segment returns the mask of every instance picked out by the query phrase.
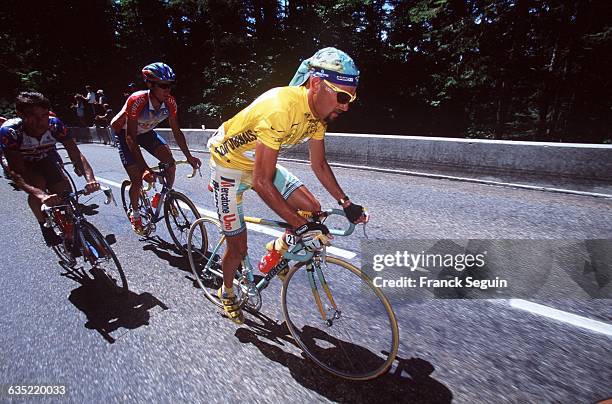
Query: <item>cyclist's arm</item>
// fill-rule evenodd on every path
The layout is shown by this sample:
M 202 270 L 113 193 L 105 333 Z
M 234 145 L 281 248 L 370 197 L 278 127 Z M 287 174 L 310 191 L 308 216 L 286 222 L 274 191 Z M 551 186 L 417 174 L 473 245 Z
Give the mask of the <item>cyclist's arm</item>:
M 168 121 L 177 144 L 187 159 L 189 160 L 192 156 L 188 148 L 186 140 L 184 135 L 179 126 L 177 117 L 171 115 L 168 117 Z
M 255 161 L 253 175 L 253 188 L 269 207 L 273 209 L 279 216 L 292 226 L 296 228 L 308 222 L 296 213 L 284 199 L 274 185 L 273 181 L 276 171 L 276 164 L 278 155 L 278 151 L 271 148 L 258 141 L 256 145 L 255 154 Z
M 43 190 L 35 187 L 25 181 L 23 177 L 26 173 L 24 161 L 21 154 L 18 151 L 6 150 L 4 151 L 8 164 L 8 169 L 11 179 L 18 188 L 35 197 L 42 201 L 49 195 Z
M 309 142 L 310 164 L 313 171 L 320 182 L 335 200 L 339 200 L 345 196 L 345 194 L 338 183 L 325 157 L 325 149 L 324 140 L 310 139 Z
M 73 139 L 67 139 L 62 142 L 67 152 L 70 159 L 75 167 L 78 171 L 78 173 L 83 173 L 87 182 L 91 183 L 96 181 L 94 175 L 93 170 L 84 155 L 81 153 Z
M 146 162 L 143 157 L 140 147 L 137 142 L 137 127 L 138 123 L 136 119 L 130 119 L 128 115 L 127 119 L 126 142 L 130 151 L 134 157 L 138 166 L 143 170 L 147 170 L 148 166 Z

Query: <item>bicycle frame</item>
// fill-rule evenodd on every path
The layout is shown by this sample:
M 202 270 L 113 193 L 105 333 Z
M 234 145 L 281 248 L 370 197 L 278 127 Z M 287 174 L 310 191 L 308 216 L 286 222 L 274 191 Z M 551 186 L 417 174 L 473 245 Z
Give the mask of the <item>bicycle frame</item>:
M 62 238 L 73 243 L 76 243 L 83 254 L 87 251 L 91 251 L 91 249 L 87 250 L 87 241 L 83 235 L 82 228 L 82 223 L 87 221 L 79 204 L 78 197 L 85 194 L 85 190 L 79 190 L 81 191 L 71 192 L 66 195 L 66 201 L 67 203 L 50 207 L 43 205 L 41 209 L 47 213 L 48 220 L 52 220 L 54 210 L 55 211 L 64 208 L 67 221 L 69 221 L 72 226 L 72 232 L 71 237 L 67 238 L 63 228 L 62 231 Z M 108 205 L 111 201 L 115 202 L 110 188 L 106 188 L 102 190 L 107 198 L 104 204 Z M 89 259 L 87 255 L 83 256 Z M 99 258 L 97 255 L 95 258 Z
M 156 174 L 155 182 L 159 181 L 162 186 L 160 193 L 160 198 L 156 208 L 154 208 L 150 205 L 148 207 L 152 209 L 153 213 L 150 223 L 155 224 L 164 219 L 165 215 L 161 214 L 164 204 L 164 202 L 169 193 L 172 189 L 167 185 L 166 176 L 166 164 L 161 163 L 153 170 Z M 141 191 L 145 200 L 147 200 L 145 193 L 152 189 L 156 189 L 154 184 L 147 184 L 142 187 Z M 188 164 L 187 160 L 177 160 L 174 165 L 184 164 Z M 187 178 L 193 178 L 197 169 L 194 169 L 191 174 L 187 175 Z
M 285 252 L 279 264 L 275 267 L 264 277 L 256 284 L 253 268 L 251 264 L 250 258 L 247 253 L 242 261 L 242 274 L 247 280 L 250 285 L 254 285 L 259 293 L 266 289 L 272 279 L 281 271 L 288 267 L 291 261 L 300 262 L 306 262 L 318 260 L 325 255 L 324 252 L 308 252 L 302 253 L 304 250 L 302 244 L 298 244 L 289 251 Z M 245 222 L 262 225 L 267 227 L 287 229 L 292 227 L 288 223 L 272 220 L 254 217 L 244 217 Z M 225 240 L 225 235 L 222 235 L 218 243 L 211 252 L 211 255 L 206 264 L 204 270 L 209 271 L 222 278 L 222 273 L 211 268 L 212 260 Z M 317 276 L 331 304 L 335 307 L 334 301 L 319 265 L 315 265 Z M 349 223 L 349 227 L 343 230 L 339 229 L 330 229 L 330 234 L 337 236 L 347 236 L 353 233 L 355 228 L 355 224 Z M 337 209 L 330 209 L 321 213 L 324 218 L 333 215 L 345 216 L 344 211 Z M 319 296 L 315 293 L 315 298 L 320 309 L 323 315 L 321 300 Z M 313 289 L 313 293 L 316 292 L 316 284 L 311 280 L 311 286 Z

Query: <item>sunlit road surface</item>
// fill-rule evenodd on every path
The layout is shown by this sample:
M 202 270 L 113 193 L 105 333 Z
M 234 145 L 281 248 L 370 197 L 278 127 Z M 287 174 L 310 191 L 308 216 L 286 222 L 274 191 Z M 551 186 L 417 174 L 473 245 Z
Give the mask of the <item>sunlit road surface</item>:
M 37 224 L 28 210 L 24 193 L 14 192 L 4 179 L 0 179 L 2 232 L 0 236 L 2 282 L 0 297 L 1 310 L 0 401 L 10 399 L 6 391 L 10 385 L 66 385 L 66 395 L 55 398 L 73 402 L 166 402 L 170 401 L 217 402 L 244 400 L 259 402 L 309 402 L 332 401 L 355 402 L 592 402 L 611 396 L 612 311 L 608 300 L 557 301 L 503 300 L 431 300 L 415 303 L 390 295 L 400 326 L 399 358 L 390 373 L 370 382 L 348 382 L 336 378 L 317 368 L 293 345 L 282 324 L 278 279 L 265 291 L 263 312 L 269 320 L 251 319 L 260 325 L 235 326 L 207 301 L 192 279 L 187 260 L 164 245 L 143 242 L 131 231 L 121 206 L 103 206 L 101 195 L 91 201 L 100 205 L 99 213 L 89 219 L 105 234 L 114 233 L 118 242 L 113 246 L 128 276 L 131 294 L 118 303 L 92 288 L 62 276 L 55 254 L 44 245 Z M 339 168 L 333 171 L 351 199 L 368 207 L 373 219 L 366 229 L 369 239 L 486 238 L 612 238 L 612 204 L 609 200 Z M 111 187 L 120 202 L 118 187 L 125 175 L 116 149 L 98 145 L 81 145 L 101 182 Z M 203 212 L 212 211 L 212 199 L 205 187 L 209 172 L 205 163 L 201 178 L 186 179 L 189 168 L 179 167 L 176 188 L 188 195 Z M 334 207 L 335 201 L 325 193 L 306 164 L 283 163 L 310 188 L 325 206 Z M 352 237 L 335 239 L 336 254 L 358 265 L 363 232 L 359 228 Z M 273 233 L 256 226 L 249 231 L 249 253 L 258 260 Z M 252 191 L 245 197 L 245 211 L 252 216 L 276 218 Z M 157 227 L 160 237 L 169 241 L 163 222 Z M 26 397 L 29 402 L 42 397 Z

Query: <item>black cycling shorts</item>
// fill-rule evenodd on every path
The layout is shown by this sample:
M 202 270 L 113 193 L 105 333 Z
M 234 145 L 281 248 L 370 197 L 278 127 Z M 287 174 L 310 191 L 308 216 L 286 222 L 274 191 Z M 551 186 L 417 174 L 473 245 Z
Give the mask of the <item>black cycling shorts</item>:
M 42 176 L 45 180 L 47 188 L 48 187 L 67 180 L 58 164 L 58 156 L 54 153 L 50 153 L 47 157 L 37 161 L 24 161 L 26 176 L 27 178 L 31 175 Z

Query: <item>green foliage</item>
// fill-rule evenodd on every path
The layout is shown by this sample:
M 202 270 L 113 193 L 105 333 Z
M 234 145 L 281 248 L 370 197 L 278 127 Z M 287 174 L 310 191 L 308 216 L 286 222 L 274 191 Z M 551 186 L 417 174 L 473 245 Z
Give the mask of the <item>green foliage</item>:
M 324 46 L 336 46 L 353 56 L 362 72 L 357 101 L 351 105 L 351 113 L 333 125 L 330 130 L 445 136 L 602 142 L 612 134 L 612 79 L 611 72 L 612 26 L 607 2 L 591 0 L 355 0 L 248 0 L 79 0 L 52 1 L 33 7 L 16 0 L 6 0 L 0 18 L 0 65 L 5 73 L 0 78 L 4 100 L 10 100 L 20 89 L 33 88 L 45 92 L 61 116 L 71 117 L 68 107 L 75 92 L 83 92 L 85 83 L 107 90 L 116 111 L 121 107 L 123 90 L 128 82 L 136 82 L 142 87 L 140 68 L 154 61 L 165 61 L 177 72 L 178 86 L 175 90 L 183 126 L 218 126 L 269 88 L 288 84 L 300 62 Z

